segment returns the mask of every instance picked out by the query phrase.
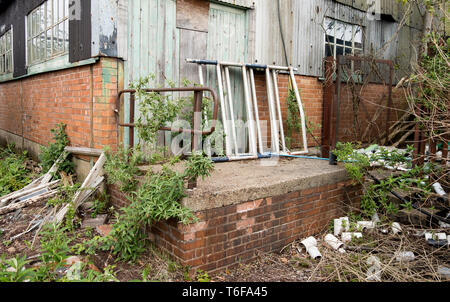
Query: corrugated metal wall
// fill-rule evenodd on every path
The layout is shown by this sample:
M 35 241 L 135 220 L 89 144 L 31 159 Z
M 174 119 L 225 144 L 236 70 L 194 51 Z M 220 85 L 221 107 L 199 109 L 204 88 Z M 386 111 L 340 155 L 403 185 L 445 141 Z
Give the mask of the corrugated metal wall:
M 319 0 L 292 0 L 293 22 L 292 33 L 292 61 L 294 66 L 298 68 L 300 74 L 319 77 L 323 76 L 323 61 L 325 54 L 325 36 L 323 26 L 324 17 L 328 17 L 349 23 L 362 25 L 364 34 L 364 54 L 376 54 L 380 58 L 394 60 L 402 72 L 397 72 L 397 79 L 409 71 L 411 52 L 413 51 L 412 42 L 417 41 L 422 24 L 419 8 L 414 5 L 411 16 L 407 19 L 409 24 L 396 35 L 399 23 L 392 21 L 370 18 L 364 10 L 363 2 L 352 0 L 345 1 Z M 403 5 L 394 1 L 382 1 L 383 13 L 394 14 L 395 18 L 401 20 L 405 11 Z M 275 48 L 267 57 L 278 58 L 278 53 Z M 277 30 L 275 25 L 273 31 Z
M 264 0 L 255 0 L 255 8 L 252 12 L 254 15 L 255 23 L 254 28 L 255 32 L 254 55 L 252 59 L 253 63 L 283 65 L 287 65 L 283 48 L 280 30 L 278 15 L 277 0 L 270 1 Z M 281 0 L 280 5 L 282 24 L 288 56 L 288 58 L 292 57 L 292 37 L 297 34 L 297 31 L 292 31 L 294 19 L 292 12 L 292 1 Z

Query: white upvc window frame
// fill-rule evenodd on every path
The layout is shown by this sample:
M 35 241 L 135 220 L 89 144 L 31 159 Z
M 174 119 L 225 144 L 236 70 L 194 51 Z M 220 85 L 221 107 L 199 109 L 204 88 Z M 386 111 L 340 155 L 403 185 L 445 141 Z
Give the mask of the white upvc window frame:
M 11 25 L 11 28 L 2 35 L 0 37 L 0 75 L 5 75 L 10 74 L 13 72 L 14 68 L 13 57 L 14 59 L 13 48 L 13 28 Z
M 69 43 L 69 0 L 47 0 L 28 14 L 25 18 L 26 20 L 26 50 L 27 54 L 26 58 L 27 66 L 30 66 L 45 62 L 68 53 Z
M 338 48 L 342 48 L 342 55 L 356 55 L 362 53 L 364 48 L 363 33 L 364 28 L 360 25 L 348 23 L 343 21 L 334 19 L 332 18 L 326 17 L 324 21 L 325 35 L 325 56 L 327 56 L 327 50 L 331 49 L 333 58 L 336 60 L 338 53 Z M 341 40 L 342 44 L 337 42 L 337 40 Z M 332 41 L 328 38 L 329 37 L 333 37 Z

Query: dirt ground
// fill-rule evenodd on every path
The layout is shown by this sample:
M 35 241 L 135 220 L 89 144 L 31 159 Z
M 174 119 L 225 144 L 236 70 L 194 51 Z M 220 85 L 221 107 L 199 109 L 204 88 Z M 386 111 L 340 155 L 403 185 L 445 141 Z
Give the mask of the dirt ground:
M 403 230 L 402 234 L 396 235 L 380 233 L 382 227 L 363 234 L 363 240 L 346 244 L 347 253 L 343 254 L 336 252 L 324 244 L 323 237 L 327 234 L 328 230 L 316 235 L 322 256 L 321 260 L 312 260 L 300 243 L 300 239 L 285 247 L 278 253 L 260 253 L 254 261 L 236 265 L 235 267 L 208 274 L 192 271 L 182 267 L 155 247 L 150 246 L 148 252 L 143 255 L 134 263 L 117 262 L 109 252 L 99 252 L 92 256 L 81 255 L 83 262 L 92 263 L 92 268 L 101 272 L 108 266 L 113 266 L 116 278 L 122 282 L 134 281 L 193 282 L 207 279 L 212 282 L 304 282 L 367 281 L 367 273 L 370 268 L 367 261 L 374 255 L 381 261 L 381 281 L 449 281 L 438 272 L 439 267 L 450 267 L 450 254 L 448 246 L 434 247 L 427 244 L 423 237 L 422 230 L 402 223 Z M 49 210 L 45 201 L 0 216 L 0 255 L 9 258 L 26 256 L 31 265 L 39 261 L 40 249 L 39 237 L 35 238 L 36 228 L 25 234 L 24 233 L 46 216 Z M 71 236 L 75 238 L 71 245 L 87 241 L 97 234 L 95 230 L 77 229 Z M 416 259 L 407 263 L 397 261 L 395 254 L 402 251 L 413 251 Z M 290 169 L 293 162 L 287 160 L 282 163 L 285 169 Z M 448 229 L 434 229 L 434 233 L 442 231 L 449 233 Z M 265 168 L 260 168 L 263 174 Z
M 358 251 L 349 250 L 345 255 L 340 254 L 327 247 L 322 240 L 328 232 L 316 235 L 322 255 L 322 260 L 312 260 L 298 240 L 287 246 L 279 253 L 259 254 L 256 260 L 249 263 L 243 263 L 231 268 L 208 274 L 207 279 L 212 282 L 305 282 L 366 281 L 366 273 L 369 267 L 365 264 L 371 255 L 375 255 L 381 259 L 383 264 L 383 281 L 446 281 L 444 277 L 437 275 L 438 266 L 450 267 L 450 253 L 447 247 L 436 248 L 428 245 L 415 228 L 404 226 L 404 233 L 396 236 L 382 234 L 378 231 L 364 234 L 365 241 L 352 243 L 353 247 L 360 247 Z M 148 253 L 144 254 L 134 263 L 116 262 L 113 256 L 106 252 L 100 252 L 91 256 L 81 256 L 85 262 L 93 263 L 95 268 L 102 272 L 105 267 L 112 265 L 117 279 L 122 282 L 134 281 L 189 282 L 199 281 L 199 272 L 194 272 L 182 267 L 167 256 L 154 247 L 150 246 Z M 33 262 L 38 260 L 39 250 L 39 238 L 35 240 L 35 245 L 31 248 L 35 233 L 35 230 L 14 240 L 10 238 L 21 233 L 46 213 L 43 209 L 45 202 L 0 217 L 0 228 L 2 232 L 0 239 L 0 254 L 7 257 L 25 256 Z M 407 264 L 399 263 L 395 259 L 394 252 L 412 250 L 416 256 L 415 260 Z M 76 239 L 72 244 L 79 243 L 90 238 L 85 230 L 74 231 Z

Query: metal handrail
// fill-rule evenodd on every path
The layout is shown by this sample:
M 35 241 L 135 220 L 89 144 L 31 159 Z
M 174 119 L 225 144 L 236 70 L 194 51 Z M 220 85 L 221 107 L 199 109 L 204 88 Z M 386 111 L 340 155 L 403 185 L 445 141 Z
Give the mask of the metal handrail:
M 195 148 L 194 143 L 196 135 L 207 135 L 212 134 L 215 130 L 217 122 L 218 110 L 218 101 L 216 92 L 210 88 L 204 87 L 178 87 L 176 88 L 156 88 L 144 89 L 145 92 L 153 92 L 157 93 L 170 92 L 194 92 L 194 114 L 193 121 L 194 129 L 172 128 L 166 127 L 162 127 L 158 130 L 167 131 L 178 133 L 191 133 L 193 136 L 193 149 Z M 118 127 L 125 127 L 129 128 L 130 134 L 129 146 L 134 147 L 134 128 L 138 126 L 134 123 L 135 99 L 135 93 L 138 92 L 134 89 L 127 89 L 119 91 L 116 103 L 116 108 L 114 111 L 117 117 L 117 123 Z M 214 108 L 211 128 L 206 131 L 198 130 L 201 129 L 201 115 L 203 96 L 204 92 L 210 92 L 214 103 Z M 126 93 L 130 93 L 130 123 L 120 123 L 119 121 L 121 101 L 121 97 Z M 199 121 L 196 117 L 200 119 Z

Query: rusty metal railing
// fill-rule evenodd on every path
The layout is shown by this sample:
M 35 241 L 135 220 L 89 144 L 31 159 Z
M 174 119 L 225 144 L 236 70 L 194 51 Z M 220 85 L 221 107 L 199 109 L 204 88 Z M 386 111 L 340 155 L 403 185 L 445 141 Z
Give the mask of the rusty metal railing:
M 208 135 L 214 132 L 216 127 L 218 112 L 218 103 L 216 91 L 206 87 L 183 87 L 181 88 L 166 88 L 144 89 L 145 92 L 163 93 L 164 92 L 194 92 L 194 104 L 193 129 L 162 127 L 158 130 L 179 133 L 192 133 L 192 151 L 197 150 L 197 146 L 198 136 L 203 135 Z M 119 92 L 116 102 L 116 109 L 114 110 L 116 114 L 118 127 L 122 127 L 129 128 L 129 146 L 134 147 L 134 129 L 137 127 L 135 123 L 135 98 L 136 90 L 132 89 L 127 89 Z M 206 131 L 201 130 L 202 128 L 202 113 L 203 93 L 206 92 L 210 92 L 213 100 L 214 106 L 211 128 Z M 129 123 L 120 123 L 120 112 L 122 96 L 127 93 L 130 93 L 130 118 Z

